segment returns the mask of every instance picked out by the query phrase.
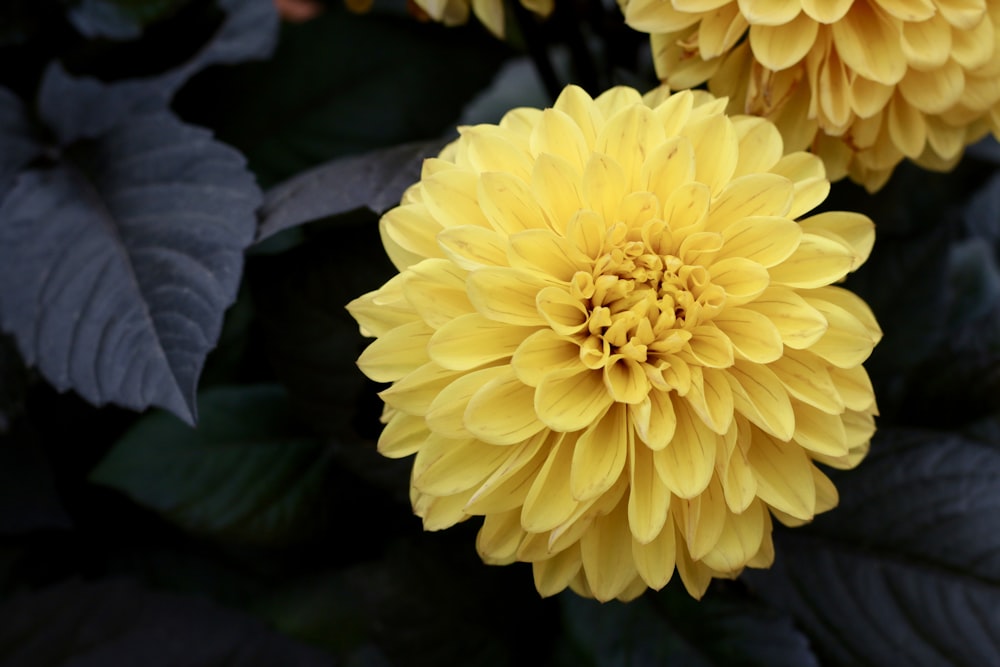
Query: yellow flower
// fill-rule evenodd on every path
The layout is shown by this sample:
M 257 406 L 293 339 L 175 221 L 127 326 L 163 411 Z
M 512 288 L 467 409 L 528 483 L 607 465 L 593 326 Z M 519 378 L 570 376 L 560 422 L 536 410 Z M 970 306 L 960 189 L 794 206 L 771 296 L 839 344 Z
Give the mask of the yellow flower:
M 730 112 L 761 115 L 776 122 L 790 151 L 810 148 L 823 158 L 832 181 L 847 175 L 873 192 L 881 187 L 904 156 L 927 168 L 946 171 L 957 163 L 965 146 L 1000 127 L 1000 2 L 937 0 L 832 0 L 826 3 L 815 0 L 619 0 L 629 26 L 651 34 L 656 69 L 661 79 L 676 89 L 695 86 L 707 81 L 713 94 L 730 97 Z
M 432 19 L 448 26 L 460 25 L 467 22 L 471 5 L 472 12 L 490 32 L 499 38 L 503 38 L 505 34 L 505 20 L 503 0 L 413 0 L 417 6 Z M 522 6 L 541 17 L 546 17 L 552 12 L 554 0 L 519 0 Z
M 725 102 L 705 92 L 651 93 L 644 98 L 632 88 L 617 87 L 594 99 L 570 85 L 549 110 L 516 108 L 495 125 L 461 127 L 461 137 L 424 165 L 421 179 L 380 222 L 383 243 L 400 274 L 347 306 L 366 335 L 377 337 L 357 362 L 368 377 L 393 384 L 380 394 L 386 403 L 378 449 L 389 458 L 414 455 L 411 500 L 426 529 L 440 530 L 473 516 L 485 516 L 476 546 L 486 563 L 531 562 L 538 592 L 549 596 L 567 587 L 601 600 L 634 598 L 648 587 L 662 588 L 677 569 L 690 594 L 701 597 L 712 577 L 735 577 L 744 566 L 765 567 L 772 562 L 771 515 L 788 524 L 804 523 L 837 503 L 836 489 L 814 462 L 848 469 L 863 458 L 874 429 L 875 400 L 863 363 L 882 333 L 864 302 L 835 283 L 865 260 L 873 242 L 873 224 L 863 215 L 830 211 L 795 221 L 823 201 L 830 189 L 819 158 L 804 152 L 785 154 L 778 130 L 763 118 L 725 116 Z

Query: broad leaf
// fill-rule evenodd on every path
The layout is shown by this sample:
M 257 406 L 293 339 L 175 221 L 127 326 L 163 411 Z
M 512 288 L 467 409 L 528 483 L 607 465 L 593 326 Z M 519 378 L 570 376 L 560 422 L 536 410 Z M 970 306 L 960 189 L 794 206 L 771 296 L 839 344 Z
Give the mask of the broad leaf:
M 38 99 L 39 112 L 60 143 L 66 145 L 80 139 L 98 137 L 133 113 L 164 108 L 180 87 L 195 74 L 211 65 L 230 64 L 268 57 L 273 51 L 277 37 L 278 18 L 272 0 L 219 0 L 219 4 L 227 13 L 226 19 L 210 41 L 189 60 L 168 71 L 153 77 L 107 83 L 92 77 L 70 75 L 60 63 L 54 62 L 47 68 L 40 87 Z
M 204 598 L 149 591 L 130 580 L 114 579 L 90 583 L 72 580 L 35 592 L 23 592 L 0 604 L 0 652 L 7 667 L 39 667 L 125 665 L 141 665 L 145 667 L 169 667 L 203 665 L 223 667 L 310 667 L 333 666 L 334 660 L 318 650 L 298 644 L 272 631 L 257 619 L 218 606 Z
M 759 603 L 716 589 L 699 602 L 694 600 L 679 585 L 672 585 L 657 593 L 649 593 L 627 604 L 615 603 L 602 604 L 566 593 L 560 596 L 568 639 L 570 643 L 560 664 L 611 667 L 635 665 L 683 665 L 687 667 L 738 666 L 782 667 L 819 667 L 806 637 L 794 627 L 789 617 Z
M 137 410 L 156 404 L 190 421 L 194 419 L 194 393 L 204 359 L 219 335 L 223 312 L 235 297 L 241 274 L 244 250 L 252 240 L 259 193 L 238 152 L 212 140 L 208 132 L 183 124 L 167 112 L 147 114 L 117 128 L 75 152 L 76 161 L 24 171 L 0 207 L 0 280 L 6 287 L 0 294 L 0 324 L 15 336 L 23 357 L 60 390 L 73 389 L 95 404 L 114 403 Z
M 145 26 L 165 17 L 190 0 L 80 0 L 68 11 L 68 17 L 76 29 L 88 38 L 106 38 L 118 40 L 126 40 L 138 38 Z
M 995 442 L 982 442 L 936 431 L 882 431 L 870 457 L 855 470 L 834 476 L 842 498 L 839 507 L 819 517 L 812 526 L 776 532 L 776 562 L 771 570 L 749 570 L 742 576 L 761 597 L 791 612 L 822 648 L 831 665 L 1000 665 L 1000 532 L 995 521 L 1000 507 L 1000 449 Z
M 163 413 L 148 415 L 122 437 L 91 474 L 92 481 L 118 489 L 143 506 L 154 510 L 187 530 L 235 542 L 270 544 L 298 540 L 325 524 L 327 507 L 322 501 L 330 469 L 330 457 L 322 443 L 300 432 L 290 415 L 284 391 L 274 386 L 217 387 L 204 392 L 199 401 L 203 419 L 196 430 Z
M 280 231 L 311 221 L 365 207 L 379 214 L 398 204 L 405 189 L 419 180 L 423 159 L 437 155 L 447 142 L 443 140 L 413 142 L 373 151 L 360 155 L 339 158 L 294 177 L 268 190 L 259 214 L 258 240 L 263 240 Z

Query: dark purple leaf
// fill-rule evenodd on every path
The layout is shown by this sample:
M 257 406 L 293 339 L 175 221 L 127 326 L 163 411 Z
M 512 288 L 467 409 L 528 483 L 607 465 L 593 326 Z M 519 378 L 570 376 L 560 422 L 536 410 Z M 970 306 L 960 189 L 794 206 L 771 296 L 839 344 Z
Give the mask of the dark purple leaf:
M 259 192 L 239 153 L 213 140 L 207 131 L 185 125 L 167 112 L 148 114 L 111 131 L 76 155 L 83 166 L 68 162 L 23 172 L 0 208 L 0 279 L 6 287 L 0 294 L 0 324 L 15 337 L 26 363 L 35 365 L 58 390 L 73 389 L 94 404 L 115 403 L 132 409 L 161 406 L 189 421 L 194 419 L 194 393 L 204 358 L 219 336 L 224 309 L 234 301 L 243 265 L 243 250 L 252 242 Z

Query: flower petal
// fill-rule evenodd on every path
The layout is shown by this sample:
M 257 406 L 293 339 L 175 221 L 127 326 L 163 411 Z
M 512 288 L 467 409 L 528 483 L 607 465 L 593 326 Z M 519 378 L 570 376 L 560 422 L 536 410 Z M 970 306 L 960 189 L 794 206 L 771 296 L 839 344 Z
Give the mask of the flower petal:
M 743 358 L 756 363 L 769 363 L 781 357 L 784 348 L 780 332 L 774 323 L 767 317 L 759 312 L 743 307 L 727 308 L 714 318 L 713 322 L 719 330 L 729 338 L 736 352 Z
M 492 362 L 511 357 L 522 342 L 538 329 L 533 327 L 522 327 L 492 320 L 478 313 L 469 313 L 455 318 L 437 330 L 427 344 L 427 352 L 431 359 L 443 367 L 455 370 L 468 370 Z
M 606 601 L 616 598 L 638 576 L 630 550 L 622 548 L 623 544 L 628 544 L 631 539 L 628 526 L 626 503 L 622 502 L 609 514 L 596 517 L 589 530 L 585 532 L 580 541 L 580 548 L 584 572 L 593 597 L 600 601 Z
M 506 372 L 490 380 L 474 393 L 469 401 L 464 414 L 465 425 L 468 431 L 485 442 L 497 445 L 509 445 L 524 441 L 542 430 L 545 426 L 535 414 L 533 407 L 535 390 L 521 382 L 509 367 Z
M 785 346 L 796 349 L 804 349 L 812 345 L 821 338 L 828 328 L 827 321 L 820 312 L 793 290 L 778 286 L 770 286 L 758 298 L 743 307 L 766 316 L 777 328 Z
M 547 457 L 548 449 L 543 446 L 551 437 L 551 432 L 543 431 L 523 442 L 503 449 L 508 452 L 508 456 L 478 488 L 469 500 L 465 508 L 466 513 L 477 515 L 489 515 L 521 508 L 531 484 Z
M 804 451 L 798 447 L 778 442 L 766 434 L 761 433 L 755 438 L 749 453 L 749 460 L 758 483 L 758 496 L 766 503 L 776 509 L 802 520 L 810 520 L 815 516 L 816 501 L 815 482 L 811 471 L 812 465 Z
M 701 493 L 708 486 L 713 474 L 719 436 L 708 428 L 691 410 L 682 399 L 676 398 L 674 402 L 674 409 L 677 419 L 676 433 L 668 446 L 654 452 L 654 463 L 658 474 L 663 482 L 673 493 L 681 498 L 691 498 Z
M 673 438 L 676 427 L 676 418 L 673 408 L 673 403 L 668 392 L 657 390 L 650 392 L 644 400 L 638 404 L 629 406 L 629 411 L 633 426 L 642 443 L 651 450 L 659 450 L 667 446 Z
M 427 349 L 433 330 L 422 321 L 415 321 L 400 326 L 385 333 L 375 340 L 366 348 L 357 361 L 358 366 L 368 377 L 377 382 L 389 382 L 397 380 L 418 368 L 428 361 Z
M 784 441 L 792 437 L 794 430 L 794 415 L 791 403 L 787 392 L 775 373 L 766 367 L 738 360 L 727 373 L 733 392 L 735 410 L 766 432 Z
M 605 411 L 612 401 L 604 385 L 601 372 L 588 370 L 583 372 L 571 372 L 551 373 L 545 376 L 536 389 L 534 405 L 539 418 L 553 430 L 563 432 L 578 431 L 588 427 Z
M 607 491 L 620 477 L 624 468 L 628 450 L 628 424 L 625 405 L 613 404 L 605 414 L 579 436 L 573 451 L 570 485 L 571 493 L 575 499 L 582 501 L 589 500 Z
M 717 478 L 713 477 L 707 488 L 695 497 L 677 502 L 678 510 L 675 514 L 687 544 L 688 551 L 692 559 L 700 560 L 713 549 L 720 539 L 728 512 L 721 486 Z
M 532 533 L 542 533 L 548 531 L 566 521 L 573 513 L 579 504 L 571 495 L 569 478 L 575 441 L 575 437 L 565 436 L 553 443 L 548 456 L 531 485 L 524 502 L 521 513 L 521 524 L 524 529 Z

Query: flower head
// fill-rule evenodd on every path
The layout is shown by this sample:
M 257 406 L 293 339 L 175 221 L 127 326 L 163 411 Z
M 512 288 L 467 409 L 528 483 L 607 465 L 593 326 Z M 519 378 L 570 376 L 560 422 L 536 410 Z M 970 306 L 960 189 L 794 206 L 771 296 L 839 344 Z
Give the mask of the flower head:
M 499 38 L 503 38 L 505 34 L 505 18 L 503 0 L 410 0 L 422 12 L 430 18 L 447 26 L 463 25 L 467 22 L 470 10 L 492 34 Z M 555 0 L 518 0 L 522 6 L 541 17 L 547 17 L 553 10 Z
M 965 146 L 1000 126 L 1000 3 L 982 0 L 960 3 L 943 0 L 892 1 L 888 0 L 856 0 L 767 2 L 760 0 L 620 0 L 628 25 L 650 34 L 658 75 L 673 88 L 695 86 L 706 81 L 714 94 L 730 96 L 730 111 L 765 116 L 777 124 L 790 150 L 813 149 L 824 161 L 833 181 L 847 175 L 874 191 L 881 187 L 904 156 L 927 168 L 944 170 L 956 165 Z
M 365 334 L 377 337 L 357 362 L 368 377 L 393 384 L 381 394 L 386 406 L 379 450 L 388 457 L 414 456 L 411 493 L 413 508 L 431 531 L 475 516 L 485 516 L 476 546 L 486 563 L 531 562 L 538 591 L 548 596 L 568 587 L 599 599 L 628 599 L 667 582 L 676 568 L 691 594 L 701 596 L 712 577 L 735 577 L 745 566 L 766 567 L 772 561 L 771 516 L 787 524 L 803 523 L 837 504 L 836 488 L 814 463 L 853 467 L 867 451 L 876 407 L 863 363 L 881 334 L 867 305 L 836 283 L 866 259 L 873 241 L 873 223 L 862 215 L 834 211 L 796 220 L 826 198 L 829 188 L 820 159 L 807 153 L 784 154 L 779 132 L 764 118 L 725 116 L 725 103 L 704 92 L 641 95 L 631 88 L 617 87 L 594 99 L 571 85 L 550 109 L 515 109 L 494 125 L 461 128 L 460 138 L 424 165 L 422 178 L 380 222 L 384 246 L 401 273 L 348 306 Z

